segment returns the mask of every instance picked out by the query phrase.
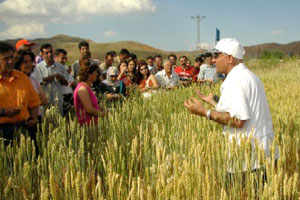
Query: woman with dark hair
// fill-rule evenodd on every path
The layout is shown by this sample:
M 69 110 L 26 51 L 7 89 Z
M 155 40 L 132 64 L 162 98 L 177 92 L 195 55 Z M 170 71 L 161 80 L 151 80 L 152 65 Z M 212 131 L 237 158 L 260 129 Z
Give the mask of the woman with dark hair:
M 98 116 L 105 116 L 105 111 L 98 105 L 98 101 L 96 96 L 91 88 L 92 83 L 93 83 L 97 80 L 98 74 L 98 65 L 94 64 L 89 66 L 90 65 L 86 65 L 82 64 L 79 69 L 79 82 L 75 90 L 74 91 L 74 105 L 78 119 L 80 125 L 85 125 L 89 126 L 93 125 L 97 125 L 98 121 Z
M 15 65 L 15 69 L 20 71 L 22 72 L 29 77 L 35 91 L 38 95 L 40 99 L 41 103 L 41 105 L 47 105 L 48 101 L 46 95 L 41 86 L 39 82 L 32 77 L 30 76 L 33 70 L 34 66 L 35 59 L 35 55 L 31 52 L 20 50 L 15 55 L 15 61 L 16 59 Z M 38 119 L 30 119 L 26 121 L 27 129 L 30 136 L 34 141 L 35 142 L 36 152 L 38 152 L 39 151 L 37 147 L 36 143 L 37 123 L 41 123 L 42 113 L 39 107 L 38 109 Z
M 16 62 L 15 63 L 15 69 L 22 71 L 24 74 L 28 76 L 31 81 L 33 86 L 41 101 L 41 105 L 47 105 L 48 103 L 48 101 L 45 93 L 40 84 L 37 80 L 30 76 L 34 69 L 35 55 L 31 52 L 21 50 L 16 53 L 15 58 Z M 41 119 L 41 115 L 40 108 L 38 112 L 39 119 Z
M 140 61 L 140 62 L 137 73 L 137 80 L 138 86 L 140 90 L 140 91 L 145 92 L 153 90 L 160 88 L 159 87 L 158 83 L 154 75 L 151 74 L 149 70 L 146 62 L 144 61 Z
M 137 83 L 136 80 L 137 82 L 136 75 L 136 64 L 134 60 L 132 59 L 131 58 L 128 62 L 127 67 L 125 69 L 123 68 L 120 73 L 118 77 L 118 79 L 123 81 L 126 86 L 129 86 Z

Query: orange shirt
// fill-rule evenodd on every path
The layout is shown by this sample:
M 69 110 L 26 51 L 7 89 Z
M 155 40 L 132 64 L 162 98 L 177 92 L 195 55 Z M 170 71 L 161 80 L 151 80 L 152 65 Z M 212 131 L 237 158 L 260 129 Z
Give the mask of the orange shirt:
M 40 100 L 37 94 L 34 89 L 30 80 L 26 75 L 19 71 L 13 70 L 11 77 L 8 81 L 4 80 L 0 74 L 0 108 L 21 108 L 21 113 L 13 117 L 0 117 L 0 123 L 13 123 L 23 121 L 29 119 L 30 115 L 28 108 L 31 108 L 40 105 Z

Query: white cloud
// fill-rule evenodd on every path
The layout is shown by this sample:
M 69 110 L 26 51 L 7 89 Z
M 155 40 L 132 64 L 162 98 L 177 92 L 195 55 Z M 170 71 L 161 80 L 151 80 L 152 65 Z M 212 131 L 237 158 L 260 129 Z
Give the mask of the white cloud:
M 122 14 L 136 12 L 155 12 L 156 7 L 151 0 L 7 0 L 0 2 L 0 22 L 7 26 L 7 30 L 0 32 L 3 34 L 10 31 L 11 29 L 22 30 L 19 28 L 14 28 L 22 24 L 41 24 L 58 23 L 65 24 L 76 23 L 86 21 L 90 21 L 93 16 L 106 15 Z M 21 34 L 21 32 L 16 32 L 11 37 Z M 31 31 L 27 31 L 28 35 Z
M 102 32 L 102 36 L 103 35 L 106 37 L 113 37 L 117 35 L 114 31 L 109 30 L 107 31 Z
M 272 35 L 283 35 L 284 31 L 282 30 L 274 30 L 269 33 Z
M 32 36 L 45 35 L 45 29 L 44 25 L 40 24 L 27 24 L 25 25 L 17 25 L 9 27 L 7 30 L 0 32 L 0 37 L 3 38 L 7 39 L 12 38 L 27 38 Z

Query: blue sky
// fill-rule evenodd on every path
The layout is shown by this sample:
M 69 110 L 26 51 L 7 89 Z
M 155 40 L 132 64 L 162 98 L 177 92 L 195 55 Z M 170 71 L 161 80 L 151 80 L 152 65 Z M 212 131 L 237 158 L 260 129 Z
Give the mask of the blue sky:
M 221 32 L 221 38 L 228 37 L 235 37 L 245 46 L 269 42 L 286 43 L 300 40 L 300 0 L 281 1 L 277 0 L 210 0 L 204 1 L 188 0 L 184 1 L 176 0 L 62 0 L 0 0 L 0 39 L 10 39 L 24 37 L 28 38 L 49 37 L 58 34 L 64 34 L 91 39 L 97 42 L 109 42 L 130 40 L 140 42 L 160 49 L 177 51 L 182 50 L 194 50 L 196 46 L 196 21 L 189 17 L 199 15 L 207 17 L 201 23 L 201 47 L 208 47 L 213 45 L 215 38 L 215 31 L 217 27 Z

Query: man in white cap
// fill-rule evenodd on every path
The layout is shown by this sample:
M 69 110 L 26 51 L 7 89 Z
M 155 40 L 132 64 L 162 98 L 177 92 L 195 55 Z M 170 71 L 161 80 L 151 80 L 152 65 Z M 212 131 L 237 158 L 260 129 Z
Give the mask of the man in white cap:
M 252 142 L 253 146 L 251 169 L 247 169 L 246 162 L 240 169 L 230 166 L 228 170 L 230 174 L 239 171 L 245 171 L 249 170 L 254 171 L 262 167 L 259 164 L 255 155 L 255 138 L 264 151 L 266 157 L 270 157 L 270 148 L 274 138 L 274 134 L 271 116 L 266 96 L 263 85 L 259 78 L 245 66 L 242 59 L 245 53 L 244 49 L 235 38 L 226 38 L 219 41 L 215 46 L 216 54 L 213 61 L 216 63 L 216 69 L 218 73 L 225 74 L 226 78 L 220 88 L 221 94 L 218 103 L 214 101 L 212 94 L 206 96 L 197 91 L 196 92 L 199 97 L 205 102 L 215 106 L 215 109 L 209 109 L 203 106 L 202 102 L 194 98 L 189 99 L 184 102 L 185 107 L 192 113 L 224 125 L 224 134 L 229 132 L 229 138 L 230 142 L 234 137 L 238 142 L 241 140 L 240 136 L 248 138 L 253 137 Z M 279 157 L 278 151 L 276 151 L 275 160 Z

